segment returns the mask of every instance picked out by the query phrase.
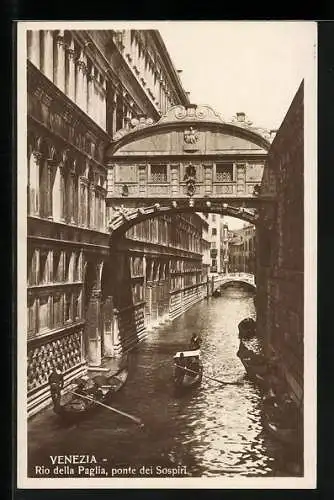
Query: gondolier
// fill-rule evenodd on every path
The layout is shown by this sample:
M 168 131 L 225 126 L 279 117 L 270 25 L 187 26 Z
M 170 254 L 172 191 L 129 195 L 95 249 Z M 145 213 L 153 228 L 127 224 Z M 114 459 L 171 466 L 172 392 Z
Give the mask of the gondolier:
M 114 375 L 107 376 L 99 375 L 92 378 L 85 376 L 79 378 L 73 381 L 75 388 L 68 391 L 67 400 L 61 403 L 60 393 L 62 386 L 60 380 L 60 373 L 55 373 L 50 376 L 49 380 L 51 391 L 53 395 L 54 411 L 58 414 L 66 419 L 75 420 L 91 412 L 94 408 L 98 408 L 100 403 L 108 402 L 112 397 L 114 393 L 119 391 L 124 385 L 128 376 L 128 370 L 126 365 L 117 371 Z
M 51 396 L 55 411 L 59 409 L 60 407 L 61 390 L 63 389 L 64 384 L 64 380 L 62 371 L 61 366 L 57 365 L 52 372 L 49 377 L 48 382 L 50 386 L 50 390 Z
M 202 363 L 200 359 L 200 350 L 190 350 L 192 351 L 177 352 L 174 357 L 175 363 L 175 372 L 174 381 L 175 387 L 178 391 L 182 390 L 186 390 L 196 386 L 200 385 L 202 378 L 203 371 L 203 367 Z M 180 373 L 183 372 L 183 375 Z
M 202 341 L 200 337 L 195 333 L 194 333 L 191 338 L 189 348 L 192 350 L 196 350 L 200 349 L 200 346 Z
M 175 383 L 180 384 L 182 381 L 184 377 L 185 373 L 185 368 L 184 370 L 185 364 L 185 360 L 183 352 L 181 352 L 179 358 L 175 359 Z

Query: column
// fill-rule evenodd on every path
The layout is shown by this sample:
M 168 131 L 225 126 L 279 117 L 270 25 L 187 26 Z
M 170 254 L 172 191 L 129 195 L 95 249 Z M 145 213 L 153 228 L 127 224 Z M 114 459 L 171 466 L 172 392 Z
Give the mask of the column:
M 103 346 L 104 350 L 103 355 L 107 357 L 111 357 L 115 354 L 113 332 L 113 324 L 114 320 L 113 307 L 113 296 L 107 296 L 102 306 L 103 328 Z
M 73 223 L 75 222 L 76 214 L 75 215 L 76 207 L 76 180 L 75 172 L 71 170 L 70 175 L 69 173 L 70 185 L 70 205 L 69 220 L 72 224 Z
M 67 63 L 68 73 L 66 76 L 67 80 L 66 84 L 66 92 L 68 96 L 71 100 L 75 101 L 75 57 L 74 44 L 73 40 L 72 40 L 66 50 Z
M 47 186 L 46 195 L 47 197 L 46 202 L 47 212 L 47 216 L 49 219 L 53 219 L 53 195 L 52 191 L 53 179 L 53 171 L 55 164 L 53 160 L 47 160 Z
M 85 336 L 86 334 L 88 352 L 87 353 L 89 366 L 100 366 L 102 357 L 101 346 L 101 290 L 97 289 L 93 289 L 90 296 L 86 314 Z
M 90 228 L 94 228 L 95 226 L 95 187 L 93 183 L 91 183 L 89 187 L 89 200 L 90 198 L 89 207 L 89 226 Z
M 49 30 L 45 30 L 44 45 L 44 73 L 52 82 L 53 80 L 53 31 Z
M 38 30 L 33 30 L 31 31 L 30 42 L 30 48 L 28 45 L 28 56 L 30 60 L 36 67 L 40 68 L 40 31 Z
M 101 210 L 101 214 L 102 222 L 101 229 L 102 231 L 106 231 L 107 226 L 106 215 L 106 206 L 105 191 L 103 191 L 103 193 L 101 196 L 101 205 L 102 203 Z
M 29 215 L 39 215 L 39 194 L 40 188 L 39 184 L 40 176 L 40 166 L 41 156 L 38 152 L 34 152 L 30 155 L 29 170 L 29 177 L 28 181 L 29 189 Z
M 98 109 L 98 85 L 97 80 L 95 75 L 94 74 L 93 85 L 93 92 L 92 96 L 93 104 L 93 113 L 92 117 L 95 122 L 98 123 L 98 118 L 99 114 Z
M 87 109 L 88 100 L 87 96 L 88 94 L 88 87 L 87 62 L 87 58 L 85 54 L 83 54 L 82 73 L 82 80 L 83 84 L 82 91 L 82 108 L 87 114 L 88 108 Z
M 64 175 L 65 175 L 64 168 L 64 163 L 61 162 L 58 167 L 59 171 L 60 181 L 60 217 L 61 221 L 64 221 L 66 216 L 66 198 L 67 194 L 66 191 L 66 187 Z
M 112 130 L 114 134 L 116 131 L 116 115 L 117 97 L 117 92 L 115 89 L 113 96 L 113 108 L 112 125 Z
M 101 125 L 104 130 L 106 130 L 106 94 L 107 90 L 106 83 L 106 79 L 103 80 L 102 89 L 102 94 L 101 92 L 102 101 L 101 105 L 102 111 L 101 115 L 102 119 L 102 121 Z
M 82 110 L 86 111 L 86 102 L 85 85 L 85 81 L 84 83 L 86 71 L 85 57 L 82 50 L 81 51 L 78 59 L 76 62 L 76 75 L 75 102 Z
M 102 127 L 102 95 L 100 82 L 98 82 L 97 87 L 97 121 L 98 125 Z
M 94 70 L 92 67 L 88 74 L 87 75 L 87 112 L 92 119 L 94 116 L 95 109 L 94 102 Z
M 55 43 L 54 66 L 54 83 L 61 91 L 65 92 L 65 61 L 66 53 L 65 55 L 64 35 L 64 31 L 60 29 L 56 37 Z
M 59 165 L 56 169 L 55 177 L 52 190 L 52 194 L 53 216 L 54 220 L 58 220 L 58 222 L 61 218 L 61 207 L 62 203 L 61 196 L 61 183 L 60 179 L 61 175 Z
M 84 187 L 84 199 L 85 203 L 84 218 L 84 226 L 87 227 L 89 226 L 89 192 L 88 181 L 86 181 Z

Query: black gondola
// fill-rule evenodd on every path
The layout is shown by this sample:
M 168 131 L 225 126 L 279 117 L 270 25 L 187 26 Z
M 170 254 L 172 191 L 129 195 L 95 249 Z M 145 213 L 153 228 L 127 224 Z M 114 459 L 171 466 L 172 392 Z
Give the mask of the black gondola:
M 257 383 L 264 388 L 266 385 L 266 378 L 268 374 L 268 363 L 266 359 L 262 354 L 256 353 L 246 347 L 241 340 L 237 354 L 243 365 L 250 380 Z
M 179 393 L 190 389 L 198 386 L 201 384 L 203 372 L 203 366 L 200 357 L 200 349 L 189 351 L 177 352 L 174 357 L 175 363 L 174 384 L 175 390 Z
M 288 425 L 283 425 L 275 420 L 274 418 L 269 416 L 266 413 L 263 417 L 263 425 L 267 432 L 271 434 L 275 439 L 281 442 L 286 445 L 292 446 L 297 446 L 301 439 L 300 432 L 297 431 L 299 430 Z
M 66 401 L 62 404 L 61 400 L 60 391 L 57 392 L 57 398 L 53 396 L 54 410 L 57 414 L 66 419 L 74 420 L 90 413 L 101 405 L 97 403 L 105 403 L 109 401 L 115 393 L 122 389 L 128 377 L 128 369 L 124 366 L 115 374 L 109 377 L 98 375 L 92 378 L 86 377 L 81 377 L 73 382 L 74 386 L 65 397 Z M 56 390 L 51 384 L 51 394 Z
M 256 334 L 256 325 L 255 320 L 249 317 L 244 319 L 238 324 L 239 336 L 240 339 L 249 339 L 255 336 Z

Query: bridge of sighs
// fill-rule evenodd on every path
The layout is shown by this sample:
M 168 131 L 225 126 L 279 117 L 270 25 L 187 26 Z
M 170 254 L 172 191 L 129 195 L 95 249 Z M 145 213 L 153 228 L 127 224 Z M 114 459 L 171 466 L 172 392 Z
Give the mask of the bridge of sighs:
M 233 122 L 226 122 L 208 106 L 199 106 L 191 105 L 186 108 L 182 106 L 174 106 L 155 124 L 151 119 L 143 117 L 139 120 L 134 120 L 116 134 L 115 140 L 107 150 L 108 180 L 107 185 L 107 212 L 111 232 L 118 231 L 136 223 L 148 216 L 158 215 L 162 212 L 174 213 L 187 211 L 198 212 L 215 212 L 233 216 L 256 223 L 256 209 L 259 203 L 258 197 L 264 165 L 271 140 L 270 132 L 254 127 L 246 118 L 244 113 L 238 113 Z M 266 200 L 261 197 L 261 204 Z

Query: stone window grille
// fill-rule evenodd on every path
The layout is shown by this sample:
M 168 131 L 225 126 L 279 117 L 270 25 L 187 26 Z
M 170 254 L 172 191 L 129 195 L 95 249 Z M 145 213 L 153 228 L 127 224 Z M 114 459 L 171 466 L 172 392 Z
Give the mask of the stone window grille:
M 151 168 L 151 182 L 159 184 L 160 183 L 167 183 L 167 167 L 168 166 L 159 164 L 160 165 L 152 165 Z
M 233 164 L 231 163 L 222 163 L 216 165 L 216 181 L 219 182 L 232 182 L 233 180 Z

